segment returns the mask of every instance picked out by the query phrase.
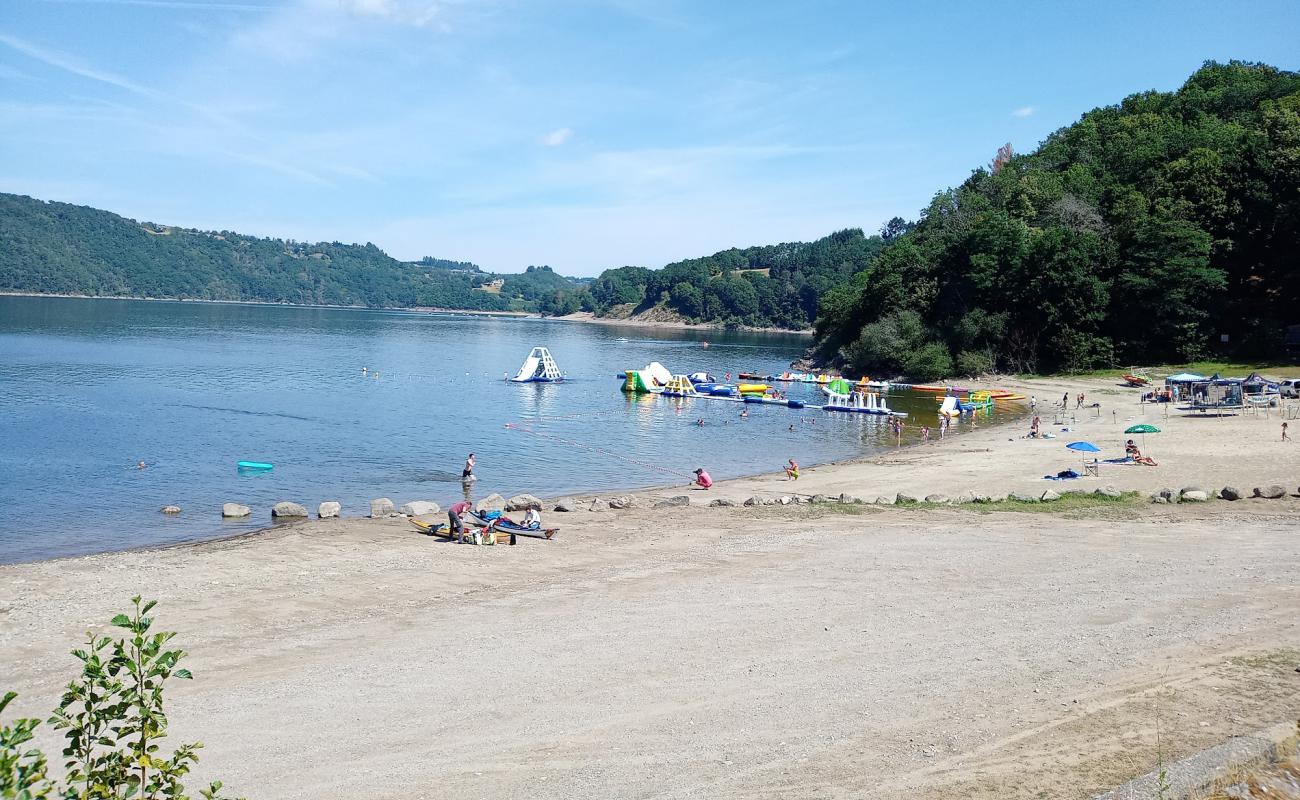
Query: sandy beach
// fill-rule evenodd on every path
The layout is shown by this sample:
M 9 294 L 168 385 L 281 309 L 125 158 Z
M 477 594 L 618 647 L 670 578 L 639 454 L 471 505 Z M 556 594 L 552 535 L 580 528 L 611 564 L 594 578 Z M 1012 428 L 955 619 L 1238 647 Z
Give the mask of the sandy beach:
M 1186 417 L 1160 406 L 1139 406 L 1136 392 L 1099 379 L 1010 384 L 1038 398 L 1048 440 L 1024 439 L 1029 424 L 991 427 L 863 460 L 808 469 L 796 484 L 777 473 L 721 483 L 708 492 L 671 488 L 639 492 L 635 509 L 546 514 L 562 531 L 554 541 L 524 540 L 515 548 L 458 546 L 423 537 L 404 519 L 312 521 L 218 542 L 0 567 L 1 688 L 21 692 L 11 711 L 45 717 L 76 668 L 69 651 L 87 629 L 98 630 L 137 593 L 160 599 L 159 625 L 179 632 L 196 680 L 174 687 L 168 703 L 174 741 L 204 741 L 198 779 L 221 777 L 231 791 L 253 798 L 702 797 L 1085 798 L 1193 751 L 1300 715 L 1300 498 L 1300 444 L 1280 442 L 1281 416 Z M 1104 485 L 1145 494 L 1125 502 L 1067 507 L 795 505 L 707 508 L 710 500 L 825 495 L 947 494 L 1091 490 Z M 1041 477 L 1080 463 L 1064 443 L 1083 438 L 1103 447 L 1102 458 L 1122 455 L 1123 429 L 1140 421 L 1163 429 L 1145 441 L 1160 467 L 1102 465 L 1100 477 L 1057 483 Z M 1286 486 L 1287 498 L 1153 506 L 1144 495 L 1159 488 L 1252 486 Z M 1050 413 L 1048 400 L 1083 391 L 1102 408 Z M 690 508 L 651 508 L 655 500 L 689 493 Z

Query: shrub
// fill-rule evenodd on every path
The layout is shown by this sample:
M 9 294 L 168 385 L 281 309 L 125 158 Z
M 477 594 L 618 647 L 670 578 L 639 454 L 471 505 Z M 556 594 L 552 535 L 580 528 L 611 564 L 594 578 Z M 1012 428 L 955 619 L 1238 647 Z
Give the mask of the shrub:
M 61 784 L 48 777 L 46 755 L 36 748 L 24 749 L 40 723 L 37 719 L 21 719 L 0 728 L 0 797 L 28 800 L 57 797 L 81 800 L 190 800 L 182 780 L 196 761 L 199 743 L 181 745 L 168 757 L 160 753 L 158 741 L 166 737 L 168 724 L 164 709 L 164 685 L 169 678 L 190 679 L 189 670 L 176 668 L 186 652 L 166 649 L 175 632 L 150 632 L 154 620 L 147 615 L 157 603 L 136 597 L 132 614 L 115 615 L 110 624 L 125 629 L 127 635 L 120 639 L 88 633 L 85 647 L 71 652 L 82 664 L 81 674 L 68 686 L 49 724 L 65 732 L 65 775 Z M 222 800 L 220 781 L 199 792 L 204 800 Z M 17 695 L 9 691 L 0 702 L 0 714 Z

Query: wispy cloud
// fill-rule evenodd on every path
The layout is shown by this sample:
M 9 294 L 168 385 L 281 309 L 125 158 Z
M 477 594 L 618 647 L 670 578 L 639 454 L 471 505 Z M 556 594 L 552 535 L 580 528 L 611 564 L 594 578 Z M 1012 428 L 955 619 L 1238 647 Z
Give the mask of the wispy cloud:
M 371 17 L 397 23 L 422 27 L 432 24 L 441 16 L 445 3 L 441 0 L 337 0 L 338 6 L 345 11 L 359 17 Z
M 210 2 L 206 0 L 189 1 L 185 0 L 44 0 L 44 2 L 56 4 L 77 4 L 123 6 L 131 6 L 204 11 L 268 11 L 274 9 L 272 5 L 240 2 Z
M 574 131 L 570 128 L 564 127 L 549 132 L 541 138 L 541 143 L 548 147 L 558 147 L 568 142 L 572 138 Z
M 1029 117 L 1033 115 L 1035 111 L 1035 107 L 1031 106 L 1025 106 L 1016 109 L 1011 112 L 1011 116 L 1022 118 Z
M 161 95 L 155 91 L 114 73 L 94 67 L 71 55 L 48 49 L 7 34 L 0 33 L 0 43 L 29 57 L 54 67 L 85 78 L 113 86 L 139 95 L 160 100 Z

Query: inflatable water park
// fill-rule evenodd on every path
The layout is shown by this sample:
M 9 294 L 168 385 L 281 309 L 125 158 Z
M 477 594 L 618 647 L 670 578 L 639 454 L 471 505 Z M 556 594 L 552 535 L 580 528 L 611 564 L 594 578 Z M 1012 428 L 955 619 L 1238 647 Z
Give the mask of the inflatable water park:
M 939 416 L 957 417 L 963 414 L 992 409 L 997 402 L 1024 400 L 1026 396 L 1003 390 L 972 390 L 943 384 L 931 385 L 872 380 L 866 377 L 853 381 L 835 373 L 784 372 L 779 375 L 766 375 L 754 372 L 737 372 L 737 382 L 720 382 L 707 372 L 675 373 L 656 360 L 639 369 L 629 369 L 617 375 L 623 391 L 630 394 L 650 394 L 673 398 L 696 398 L 738 403 L 772 405 L 790 408 L 905 418 L 908 413 L 890 409 L 886 393 L 892 389 L 934 394 Z M 537 346 L 531 350 L 514 376 L 506 379 L 516 383 L 541 383 L 562 382 L 565 377 L 547 347 Z M 789 398 L 776 384 L 815 384 L 825 399 L 820 403 Z

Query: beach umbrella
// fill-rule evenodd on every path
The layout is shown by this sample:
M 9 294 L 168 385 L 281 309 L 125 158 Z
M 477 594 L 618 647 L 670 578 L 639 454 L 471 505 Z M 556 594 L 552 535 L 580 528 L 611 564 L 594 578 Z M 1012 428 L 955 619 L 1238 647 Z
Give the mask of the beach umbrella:
M 1150 433 L 1159 433 L 1160 429 L 1155 426 L 1147 424 L 1137 424 L 1128 428 L 1123 432 L 1126 434 L 1142 434 L 1142 450 L 1146 452 L 1145 438 L 1145 434 Z
M 1082 454 L 1100 452 L 1100 448 L 1090 442 L 1084 441 L 1077 441 L 1066 444 L 1067 448 L 1081 453 Z M 1082 459 L 1086 467 L 1086 455 L 1082 455 Z

